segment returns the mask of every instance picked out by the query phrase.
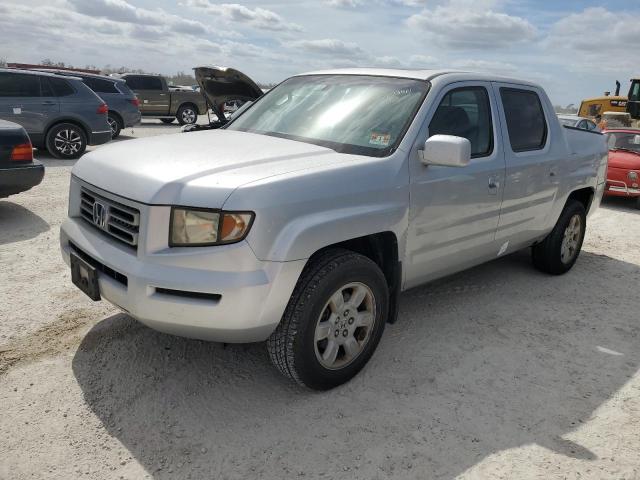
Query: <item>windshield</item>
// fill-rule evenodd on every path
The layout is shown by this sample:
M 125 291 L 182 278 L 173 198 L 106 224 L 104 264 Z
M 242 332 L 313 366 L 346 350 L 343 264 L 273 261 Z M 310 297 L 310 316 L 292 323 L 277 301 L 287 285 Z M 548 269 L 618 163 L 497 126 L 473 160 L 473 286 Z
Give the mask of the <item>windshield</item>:
M 610 150 L 615 150 L 617 149 L 631 151 L 640 154 L 640 129 L 637 133 L 627 132 L 611 132 L 607 133 L 608 146 Z
M 248 110 L 228 125 L 227 129 L 270 135 L 325 146 L 339 152 L 381 157 L 386 156 L 396 149 L 427 93 L 429 85 L 426 81 L 399 78 L 347 75 L 311 75 L 288 79 L 259 100 Z
M 563 125 L 573 127 L 578 123 L 579 119 L 559 118 L 559 119 L 562 124 Z

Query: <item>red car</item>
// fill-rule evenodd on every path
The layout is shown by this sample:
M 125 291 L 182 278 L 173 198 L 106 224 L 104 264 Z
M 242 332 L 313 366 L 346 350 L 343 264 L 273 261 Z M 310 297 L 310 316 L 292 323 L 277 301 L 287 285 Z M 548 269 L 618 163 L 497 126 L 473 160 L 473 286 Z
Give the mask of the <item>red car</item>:
M 604 195 L 628 197 L 634 200 L 636 207 L 640 209 L 640 129 L 610 129 L 603 132 L 607 137 L 609 148 L 609 156 L 607 178 L 607 183 Z

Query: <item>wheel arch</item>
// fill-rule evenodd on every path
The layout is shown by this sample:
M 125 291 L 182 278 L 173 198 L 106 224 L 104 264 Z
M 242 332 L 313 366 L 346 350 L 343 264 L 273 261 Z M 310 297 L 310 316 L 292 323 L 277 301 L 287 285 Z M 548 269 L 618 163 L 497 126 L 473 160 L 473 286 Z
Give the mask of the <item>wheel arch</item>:
M 45 129 L 44 140 L 45 144 L 46 144 L 49 133 L 51 129 L 58 125 L 65 123 L 73 124 L 81 128 L 86 137 L 87 145 L 89 142 L 91 129 L 85 123 L 78 119 L 73 117 L 58 117 L 47 125 Z
M 370 259 L 379 266 L 385 277 L 389 290 L 389 310 L 387 318 L 388 323 L 393 323 L 396 321 L 398 312 L 398 298 L 400 293 L 402 282 L 402 265 L 399 259 L 398 239 L 395 233 L 391 231 L 383 231 L 334 243 L 321 248 L 312 254 L 307 263 L 309 264 L 328 250 L 339 248 L 355 252 L 360 254 Z
M 595 194 L 595 190 L 591 187 L 585 187 L 572 191 L 568 197 L 565 206 L 571 201 L 574 200 L 580 202 L 584 206 L 586 213 L 588 213 L 593 201 Z
M 109 109 L 107 113 L 113 116 L 114 116 L 119 123 L 121 129 L 123 129 L 125 128 L 124 124 L 124 120 L 123 117 L 117 110 Z
M 177 108 L 176 109 L 176 115 L 177 117 L 178 112 L 182 107 L 187 106 L 192 106 L 197 114 L 197 115 L 201 115 L 202 114 L 197 104 L 189 100 L 186 100 L 179 103 Z

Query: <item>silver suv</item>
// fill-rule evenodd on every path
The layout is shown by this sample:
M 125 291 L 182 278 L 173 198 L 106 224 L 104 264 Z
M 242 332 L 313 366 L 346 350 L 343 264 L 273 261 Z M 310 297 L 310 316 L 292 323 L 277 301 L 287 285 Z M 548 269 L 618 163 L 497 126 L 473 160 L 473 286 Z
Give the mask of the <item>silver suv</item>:
M 296 76 L 274 88 L 221 129 L 145 139 L 107 146 L 86 156 L 74 166 L 70 189 L 69 217 L 61 228 L 61 252 L 71 268 L 73 282 L 94 300 L 107 299 L 152 328 L 178 335 L 224 342 L 266 341 L 272 361 L 283 374 L 311 388 L 328 389 L 353 377 L 373 354 L 387 322 L 395 322 L 401 291 L 524 248 L 532 248 L 534 266 L 553 275 L 567 272 L 579 257 L 588 215 L 598 207 L 605 183 L 608 149 L 602 134 L 562 127 L 544 90 L 532 82 L 472 73 L 358 69 L 329 71 Z
M 29 135 L 34 147 L 47 149 L 54 157 L 68 159 L 81 157 L 88 145 L 96 145 L 105 143 L 111 140 L 111 130 L 107 121 L 108 105 L 78 78 L 33 71 L 0 68 L 0 119 L 11 121 L 23 126 Z

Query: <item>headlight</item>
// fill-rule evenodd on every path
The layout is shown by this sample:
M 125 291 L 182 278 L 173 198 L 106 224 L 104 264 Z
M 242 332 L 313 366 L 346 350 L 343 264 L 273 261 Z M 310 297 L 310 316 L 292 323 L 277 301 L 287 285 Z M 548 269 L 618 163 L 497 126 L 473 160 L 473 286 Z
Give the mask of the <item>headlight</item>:
M 630 171 L 629 173 L 628 171 L 628 179 L 633 182 L 639 181 L 638 180 L 638 173 L 634 171 Z
M 205 209 L 195 209 L 174 207 L 171 211 L 169 246 L 205 246 L 237 242 L 245 238 L 252 223 L 254 215 L 250 212 L 223 212 Z

